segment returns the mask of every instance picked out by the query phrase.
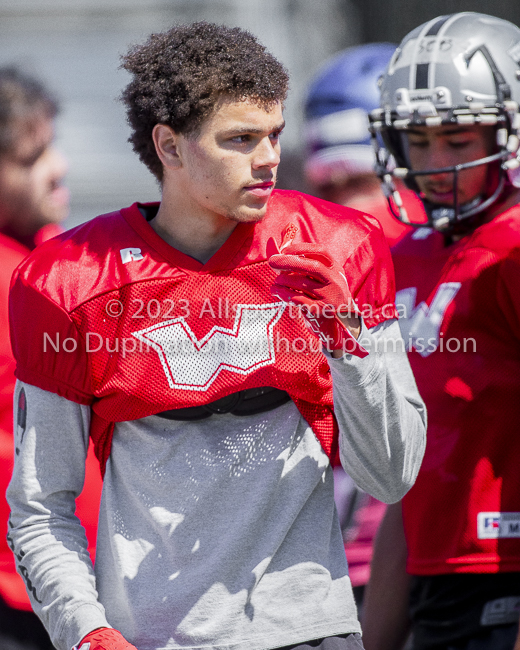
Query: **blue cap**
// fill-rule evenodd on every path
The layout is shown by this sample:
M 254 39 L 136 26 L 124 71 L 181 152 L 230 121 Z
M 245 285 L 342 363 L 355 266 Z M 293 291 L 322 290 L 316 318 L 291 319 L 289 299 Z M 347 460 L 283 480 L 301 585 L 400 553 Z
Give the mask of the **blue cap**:
M 346 49 L 326 62 L 309 86 L 305 103 L 305 135 L 307 147 L 310 153 L 306 168 L 307 174 L 311 182 L 326 182 L 329 171 L 336 174 L 343 168 L 345 175 L 369 171 L 373 170 L 374 160 L 368 129 L 368 113 L 379 106 L 378 79 L 384 72 L 397 46 L 387 43 L 372 43 Z

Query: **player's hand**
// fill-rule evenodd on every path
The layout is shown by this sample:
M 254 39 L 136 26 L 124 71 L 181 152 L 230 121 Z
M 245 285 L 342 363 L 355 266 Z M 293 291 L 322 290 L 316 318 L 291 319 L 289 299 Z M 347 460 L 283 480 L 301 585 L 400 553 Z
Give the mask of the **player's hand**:
M 91 632 L 83 638 L 81 642 L 71 650 L 137 650 L 134 646 L 125 640 L 121 633 L 114 629 L 110 628 L 100 628 Z
M 314 244 L 301 243 L 290 245 L 284 248 L 283 253 L 275 253 L 269 259 L 270 266 L 280 273 L 271 288 L 271 293 L 285 302 L 289 302 L 299 306 L 311 329 L 322 341 L 329 351 L 342 350 L 360 357 L 365 357 L 369 353 L 359 344 L 346 323 L 350 323 L 352 329 L 360 325 L 360 312 L 351 294 L 343 269 L 333 261 L 324 249 Z

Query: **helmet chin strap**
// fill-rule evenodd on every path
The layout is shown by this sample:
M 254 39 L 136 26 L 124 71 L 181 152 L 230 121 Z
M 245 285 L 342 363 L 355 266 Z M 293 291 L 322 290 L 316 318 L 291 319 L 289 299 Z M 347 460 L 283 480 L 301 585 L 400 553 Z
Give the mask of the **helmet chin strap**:
M 444 233 L 451 233 L 461 221 L 470 224 L 465 220 L 485 211 L 497 200 L 504 190 L 506 179 L 506 173 L 500 166 L 500 174 L 499 181 L 495 190 L 488 198 L 483 199 L 481 195 L 464 204 L 460 205 L 458 199 L 458 191 L 459 173 L 466 169 L 502 160 L 508 156 L 508 151 L 501 152 L 473 161 L 450 167 L 416 171 L 406 168 L 396 168 L 383 176 L 383 189 L 388 188 L 385 192 L 391 213 L 401 222 L 417 227 L 430 227 Z M 403 207 L 401 198 L 392 181 L 392 176 L 413 182 L 416 176 L 431 176 L 441 174 L 449 173 L 453 174 L 453 200 L 452 207 L 433 203 L 421 197 L 428 219 L 427 223 L 417 224 L 410 223 L 406 211 Z M 393 187 L 388 187 L 390 182 Z
M 505 184 L 505 174 L 501 173 L 499 182 L 493 194 L 484 200 L 481 195 L 464 204 L 460 205 L 457 199 L 456 185 L 458 178 L 454 177 L 454 199 L 453 206 L 449 207 L 433 203 L 425 199 L 421 199 L 428 217 L 429 225 L 435 229 L 444 232 L 453 230 L 458 224 L 475 215 L 483 213 L 486 210 L 497 200 L 504 190 Z

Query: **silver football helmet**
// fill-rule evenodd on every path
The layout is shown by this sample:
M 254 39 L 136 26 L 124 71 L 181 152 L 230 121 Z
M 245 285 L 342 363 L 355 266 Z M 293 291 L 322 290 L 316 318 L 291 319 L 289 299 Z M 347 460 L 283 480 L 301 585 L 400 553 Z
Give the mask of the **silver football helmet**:
M 460 222 L 483 212 L 499 198 L 508 182 L 520 187 L 520 113 L 520 29 L 508 21 L 479 13 L 465 12 L 435 18 L 417 28 L 406 36 L 395 52 L 384 75 L 380 78 L 381 108 L 371 112 L 370 126 L 377 157 L 377 168 L 392 214 L 405 224 L 409 221 L 393 179 L 401 178 L 409 188 L 419 192 L 415 176 L 439 173 L 454 173 L 454 201 L 451 207 L 434 205 L 423 199 L 429 222 L 416 225 L 420 227 L 428 226 L 443 231 L 450 231 Z M 460 124 L 495 125 L 497 150 L 494 154 L 471 162 L 441 169 L 414 171 L 410 168 L 405 143 L 405 131 L 410 126 L 437 126 L 444 124 Z M 493 163 L 501 168 L 499 184 L 491 196 L 479 196 L 468 204 L 460 205 L 457 199 L 458 173 L 464 169 Z M 378 133 L 385 144 L 380 146 Z

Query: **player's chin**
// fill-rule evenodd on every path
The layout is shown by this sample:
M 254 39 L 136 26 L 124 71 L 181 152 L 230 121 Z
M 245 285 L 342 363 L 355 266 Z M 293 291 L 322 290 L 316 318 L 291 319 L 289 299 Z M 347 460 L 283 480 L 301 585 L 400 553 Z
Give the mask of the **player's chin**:
M 259 222 L 264 218 L 267 211 L 267 200 L 262 206 L 250 206 L 252 205 L 242 206 L 235 210 L 230 214 L 228 214 L 228 218 L 237 222 L 249 223 L 250 222 Z

